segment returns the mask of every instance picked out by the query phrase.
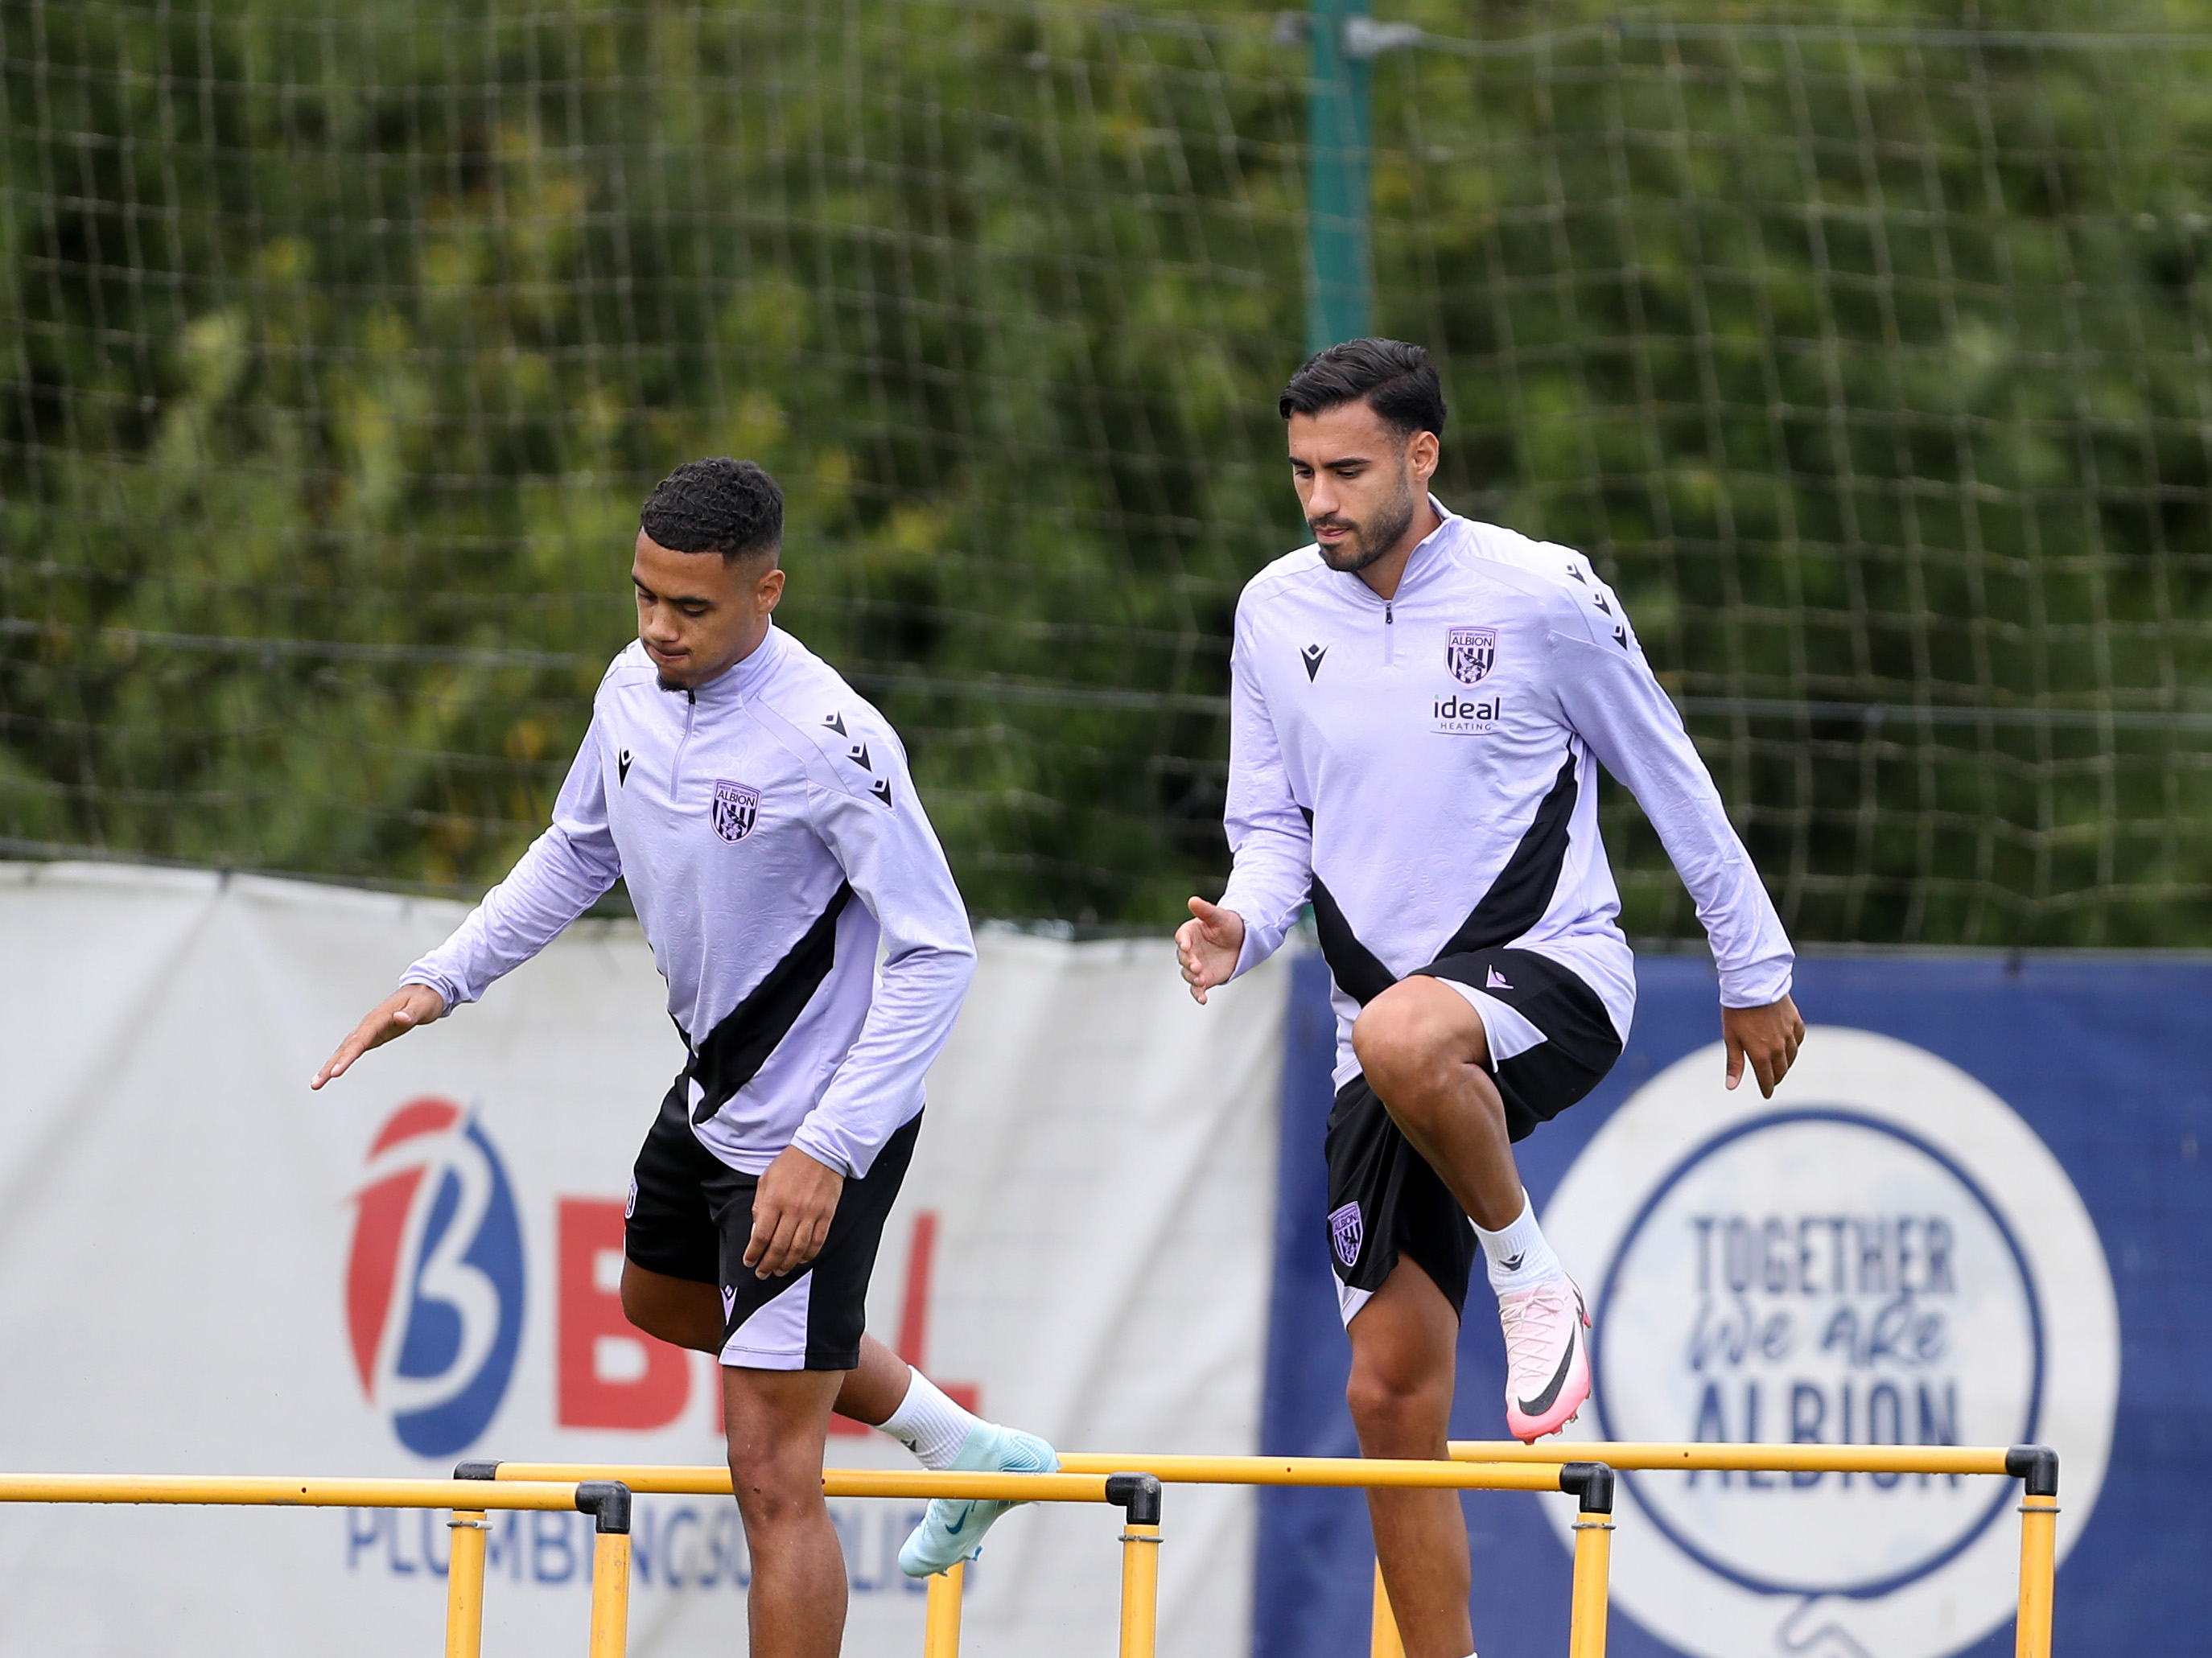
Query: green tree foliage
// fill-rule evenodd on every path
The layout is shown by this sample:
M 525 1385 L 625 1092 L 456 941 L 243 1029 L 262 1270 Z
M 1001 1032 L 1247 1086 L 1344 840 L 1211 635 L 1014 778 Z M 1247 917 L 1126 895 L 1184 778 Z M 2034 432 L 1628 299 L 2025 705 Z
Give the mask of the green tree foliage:
M 1801 935 L 1838 938 L 2147 943 L 2203 938 L 2212 803 L 2205 749 L 2212 635 L 2206 308 L 2208 48 L 2114 37 L 2039 41 L 2021 27 L 2141 27 L 2156 18 L 2051 8 L 1947 28 L 1858 7 L 1855 27 L 1674 27 L 1653 21 L 1468 68 L 1423 63 L 1398 100 L 1398 145 L 1380 172 L 1386 295 L 1432 295 L 1424 331 L 1448 342 L 1462 427 L 1459 483 L 1500 519 L 1594 550 L 1610 567 Z M 1657 932 L 1692 924 L 1641 819 L 1621 815 L 1634 915 Z
M 1193 3 L 1173 12 L 884 1 L 590 9 L 500 0 L 271 0 L 163 7 L 24 0 L 0 10 L 0 836 L 250 865 L 455 883 L 493 878 L 538 826 L 629 619 L 623 579 L 639 497 L 674 462 L 703 452 L 758 458 L 789 493 L 790 623 L 900 725 L 969 902 L 981 912 L 1158 923 L 1218 881 L 1227 624 L 1241 582 L 1301 537 L 1272 403 L 1299 349 L 1304 60 L 1249 9 Z M 2209 881 L 2205 751 L 2208 367 L 2201 289 L 2211 53 L 2014 42 L 1984 19 L 1861 3 L 1812 27 L 1608 26 L 1595 5 L 1401 9 L 1443 39 L 1525 46 L 1397 54 L 1376 64 L 1378 324 L 1437 349 L 1455 410 L 1442 494 L 1458 507 L 1590 550 L 1620 585 L 1801 935 L 1985 942 L 2194 940 Z M 1641 817 L 1616 799 L 1608 816 L 1635 929 L 1695 928 Z M 2118 25 L 2083 8 L 2015 26 Z

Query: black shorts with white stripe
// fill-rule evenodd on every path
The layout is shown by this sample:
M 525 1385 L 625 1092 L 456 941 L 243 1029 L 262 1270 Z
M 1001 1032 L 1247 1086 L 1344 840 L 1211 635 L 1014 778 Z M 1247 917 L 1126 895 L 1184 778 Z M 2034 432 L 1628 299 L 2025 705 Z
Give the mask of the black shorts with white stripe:
M 1404 1257 L 1419 1266 L 1456 1309 L 1462 1309 L 1480 1247 L 1472 1224 L 1435 1170 L 1408 1143 L 1364 1076 L 1354 1076 L 1337 1093 L 1327 1127 L 1328 1218 L 1341 1315 L 1347 1324 Z M 1509 1135 L 1516 1141 L 1590 1092 L 1620 1056 L 1620 1041 L 1597 993 L 1569 969 L 1534 951 L 1499 947 L 1441 958 L 1419 973 L 1477 989 L 1514 1015 L 1514 1041 L 1503 1041 L 1505 1018 L 1492 1018 L 1510 1056 L 1488 1066 L 1504 1103 Z
M 1610 1070 L 1621 1053 L 1621 1040 L 1599 994 L 1571 969 L 1538 952 L 1523 949 L 1494 948 L 1441 957 L 1410 976 L 1430 976 L 1473 988 L 1517 1016 L 1525 1027 L 1516 1032 L 1529 1046 L 1504 1040 L 1504 1030 L 1491 1031 L 1489 1070 L 1503 1100 L 1510 1139 L 1525 1139 L 1536 1126 L 1584 1097 Z
M 637 1157 L 626 1215 L 625 1256 L 645 1270 L 717 1286 L 725 1315 L 720 1363 L 735 1369 L 843 1370 L 856 1368 L 866 1317 L 866 1298 L 884 1225 L 907 1171 L 921 1122 L 919 1114 L 897 1130 L 882 1148 L 865 1177 L 846 1180 L 823 1247 L 812 1261 L 795 1272 L 763 1280 L 742 1262 L 752 1228 L 752 1202 L 759 1177 L 731 1168 L 700 1145 L 688 1116 L 688 1078 L 679 1078 L 665 1101 Z

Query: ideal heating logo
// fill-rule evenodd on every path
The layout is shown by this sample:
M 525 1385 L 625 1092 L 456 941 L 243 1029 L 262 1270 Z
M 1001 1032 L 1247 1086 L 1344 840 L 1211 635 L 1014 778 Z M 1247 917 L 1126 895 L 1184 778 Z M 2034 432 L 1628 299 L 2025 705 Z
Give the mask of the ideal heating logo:
M 1451 694 L 1432 700 L 1432 731 L 1444 734 L 1477 734 L 1492 731 L 1500 718 L 1501 697 L 1494 693 L 1486 696 L 1472 697 Z

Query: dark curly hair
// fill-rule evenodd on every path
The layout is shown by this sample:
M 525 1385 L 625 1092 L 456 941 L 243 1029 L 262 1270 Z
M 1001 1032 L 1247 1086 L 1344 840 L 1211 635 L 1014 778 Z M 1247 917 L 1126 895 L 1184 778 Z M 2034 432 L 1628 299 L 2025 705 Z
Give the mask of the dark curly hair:
M 714 457 L 683 464 L 655 486 L 642 507 L 640 526 L 655 544 L 677 552 L 719 554 L 726 561 L 777 550 L 781 545 L 784 500 L 779 486 L 766 471 L 752 461 Z
M 1425 430 L 1441 436 L 1447 412 L 1438 378 L 1424 348 L 1401 341 L 1365 337 L 1331 346 L 1309 358 L 1291 380 L 1279 400 L 1279 412 L 1285 421 L 1294 414 L 1313 416 L 1359 398 L 1403 440 Z

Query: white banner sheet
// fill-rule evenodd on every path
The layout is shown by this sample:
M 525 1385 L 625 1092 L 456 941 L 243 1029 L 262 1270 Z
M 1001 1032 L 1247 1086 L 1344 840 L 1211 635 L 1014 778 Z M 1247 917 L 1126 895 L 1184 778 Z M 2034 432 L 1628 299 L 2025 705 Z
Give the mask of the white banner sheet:
M 442 1475 L 460 1457 L 702 1464 L 721 1460 L 712 1362 L 638 1338 L 617 1302 L 623 1198 L 636 1149 L 683 1054 L 635 925 L 582 923 L 474 1007 L 373 1054 L 319 1096 L 305 1084 L 333 1043 L 464 908 L 288 882 L 118 866 L 0 866 L 0 1467 L 12 1471 Z M 1272 1242 L 1276 1108 L 1288 975 L 1273 965 L 1194 1007 L 1164 939 L 1076 944 L 986 928 L 966 1011 L 932 1077 L 926 1127 L 873 1280 L 870 1327 L 988 1414 L 1082 1449 L 1248 1453 L 1256 1448 Z M 24 1507 L 0 1509 L 0 1654 L 87 1655 L 432 1652 L 441 1639 L 447 1532 L 442 1513 Z M 1048 1649 L 1077 1658 L 1115 1650 L 1118 1514 L 1073 1505 L 1018 1512 L 1000 1522 L 971 1578 L 963 1648 L 978 1657 Z M 637 1504 L 630 1649 L 641 1655 L 743 1650 L 747 1559 L 727 1501 L 645 1497 Z M 1170 1650 L 1234 1654 L 1247 1649 L 1254 1526 L 1249 1491 L 1176 1487 L 1166 1501 L 1161 1612 Z M 484 1650 L 490 1655 L 583 1654 L 591 1542 L 582 1515 L 494 1516 Z M 893 1559 L 916 1504 L 836 1502 L 852 1589 L 848 1654 L 917 1654 L 924 1597 Z M 861 1430 L 831 1437 L 833 1465 L 913 1467 L 891 1441 Z

